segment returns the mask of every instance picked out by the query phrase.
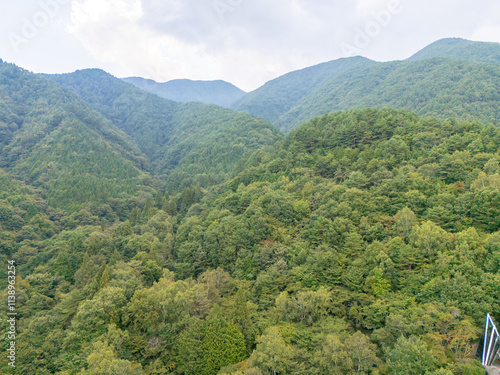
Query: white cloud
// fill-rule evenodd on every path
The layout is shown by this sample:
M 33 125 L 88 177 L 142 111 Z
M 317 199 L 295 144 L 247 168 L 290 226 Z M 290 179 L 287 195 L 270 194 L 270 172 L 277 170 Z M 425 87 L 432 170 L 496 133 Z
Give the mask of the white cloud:
M 74 2 L 72 12 L 72 22 L 68 29 L 87 49 L 97 60 L 114 65 L 116 75 L 139 75 L 159 80 L 165 75 L 177 76 L 185 74 L 181 60 L 176 61 L 175 55 L 182 59 L 182 54 L 197 52 L 168 35 L 159 35 L 146 28 L 140 26 L 140 21 L 143 16 L 141 0 L 112 0 L 105 2 L 98 0 L 86 0 Z
M 357 10 L 361 12 L 368 13 L 372 11 L 379 11 L 380 9 L 384 9 L 388 7 L 388 4 L 392 1 L 390 0 L 358 0 L 357 3 Z
M 489 6 L 484 9 L 484 13 L 488 15 L 487 17 L 483 17 L 477 24 L 475 29 L 471 37 L 474 40 L 494 41 L 499 42 L 500 40 L 500 2 L 496 1 L 489 3 Z
M 472 39 L 474 40 L 491 41 L 500 41 L 500 24 L 495 24 L 488 23 L 481 25 L 477 30 L 476 29 L 472 35 Z
M 314 0 L 163 0 L 74 0 L 64 9 L 71 10 L 71 19 L 63 17 L 32 41 L 23 53 L 16 55 L 6 50 L 9 46 L 0 38 L 0 56 L 40 71 L 68 70 L 85 66 L 102 68 L 117 76 L 143 76 L 162 81 L 178 78 L 205 79 L 225 79 L 247 90 L 255 88 L 266 81 L 289 71 L 342 57 L 341 43 L 352 43 L 358 30 L 363 30 L 373 19 L 373 14 L 388 8 L 392 0 Z M 362 55 L 378 60 L 406 58 L 424 46 L 440 38 L 454 36 L 483 40 L 500 41 L 500 3 L 495 0 L 483 0 L 480 4 L 471 0 L 424 0 L 418 1 L 400 0 L 404 10 L 392 19 L 361 51 Z M 41 0 L 28 0 L 0 5 L 0 32 L 7 36 L 8 30 L 19 28 L 23 17 L 32 15 Z
M 342 11 L 324 1 L 311 5 L 304 1 L 295 0 L 290 7 L 288 1 L 282 0 L 272 6 L 262 0 L 243 1 L 238 5 L 229 5 L 221 11 L 216 2 L 193 0 L 160 2 L 156 0 L 114 0 L 104 3 L 99 0 L 82 0 L 73 2 L 72 23 L 69 29 L 97 60 L 113 65 L 115 75 L 140 75 L 160 81 L 177 78 L 206 79 L 224 79 L 229 80 L 245 89 L 252 89 L 268 80 L 288 71 L 335 57 L 338 52 L 334 47 L 338 41 L 332 30 L 331 22 L 341 20 Z M 239 3 L 222 0 L 226 5 Z

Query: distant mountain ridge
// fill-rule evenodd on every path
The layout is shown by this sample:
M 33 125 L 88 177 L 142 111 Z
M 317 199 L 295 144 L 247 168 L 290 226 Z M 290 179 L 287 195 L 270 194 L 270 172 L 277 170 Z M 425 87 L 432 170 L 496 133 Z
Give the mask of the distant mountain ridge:
M 281 116 L 274 124 L 286 132 L 315 117 L 334 111 L 367 108 L 390 108 L 411 110 L 422 116 L 433 116 L 441 119 L 454 118 L 470 121 L 479 121 L 500 125 L 500 65 L 477 63 L 463 60 L 439 58 L 425 60 L 381 63 L 358 70 L 347 72 L 343 75 L 334 77 L 301 101 L 291 110 Z
M 387 107 L 413 110 L 423 116 L 429 115 L 445 118 L 453 117 L 465 120 L 479 120 L 500 125 L 500 64 L 500 44 L 496 43 L 476 42 L 455 38 L 439 40 L 404 61 L 377 62 L 360 57 L 345 58 L 321 64 L 286 74 L 271 81 L 244 96 L 231 107 L 236 110 L 244 111 L 272 122 L 277 127 L 286 132 L 315 117 L 335 111 L 371 107 Z
M 415 61 L 438 57 L 445 58 L 451 58 L 462 59 L 470 61 L 485 63 L 500 63 L 500 44 L 493 42 L 479 42 L 458 38 L 447 38 L 436 41 L 415 54 L 408 59 L 410 61 Z
M 155 94 L 161 97 L 171 100 L 184 103 L 191 102 L 201 102 L 207 104 L 215 104 L 223 107 L 228 108 L 235 102 L 246 94 L 245 92 L 232 84 L 221 80 L 207 81 L 195 81 L 187 79 L 179 79 L 170 81 L 163 83 L 159 83 L 153 80 L 137 77 L 130 77 L 121 79 L 141 89 Z
M 236 110 L 245 111 L 274 123 L 278 120 L 280 116 L 294 107 L 294 105 L 312 93 L 316 88 L 329 79 L 349 69 L 355 69 L 376 63 L 374 61 L 361 57 L 355 57 L 353 58 L 345 58 L 324 63 L 289 73 L 268 82 L 261 87 L 249 93 L 233 104 L 232 108 Z
M 85 202 L 104 203 L 111 197 L 125 196 L 149 189 L 151 177 L 163 183 L 162 187 L 171 191 L 179 191 L 190 185 L 213 186 L 229 179 L 250 153 L 271 146 L 284 137 L 278 128 L 286 132 L 311 119 L 329 112 L 353 109 L 390 107 L 410 110 L 422 116 L 432 116 L 443 119 L 452 118 L 500 125 L 500 64 L 494 63 L 500 55 L 500 44 L 467 41 L 462 39 L 443 39 L 427 47 L 407 60 L 382 63 L 359 57 L 345 58 L 317 65 L 278 77 L 236 101 L 233 107 L 236 111 L 202 103 L 182 103 L 159 97 L 98 69 L 89 69 L 61 75 L 36 75 L 10 64 L 0 62 L 0 165 L 10 176 L 46 190 L 49 203 L 68 210 L 79 209 Z M 77 194 L 74 186 L 85 185 L 88 196 Z M 175 83 L 183 86 L 187 81 L 179 80 Z M 80 199 L 69 199 L 72 194 Z M 107 160 L 102 166 L 98 161 Z

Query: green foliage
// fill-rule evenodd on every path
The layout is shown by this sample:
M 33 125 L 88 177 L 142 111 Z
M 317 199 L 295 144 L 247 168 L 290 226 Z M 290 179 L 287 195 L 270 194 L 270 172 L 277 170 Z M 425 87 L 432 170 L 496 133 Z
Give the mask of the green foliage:
M 225 183 L 215 186 L 182 180 L 177 188 L 167 192 L 147 186 L 153 183 L 120 141 L 129 139 L 116 129 L 116 143 L 95 130 L 90 150 L 101 150 L 103 174 L 87 172 L 84 179 L 114 183 L 101 198 L 80 195 L 80 185 L 65 186 L 62 179 L 14 179 L 24 159 L 34 161 L 25 171 L 41 168 L 50 157 L 65 158 L 67 170 L 91 168 L 61 150 L 65 140 L 52 134 L 69 132 L 71 139 L 81 139 L 81 133 L 69 131 L 77 122 L 62 121 L 73 126 L 49 132 L 54 139 L 46 144 L 37 137 L 33 147 L 21 147 L 20 161 L 12 159 L 0 173 L 0 247 L 2 263 L 13 258 L 17 263 L 19 374 L 36 374 L 232 374 L 421 374 L 478 373 L 480 367 L 474 359 L 486 312 L 500 319 L 498 288 L 500 281 L 499 130 L 491 125 L 419 117 L 406 111 L 368 109 L 325 115 L 299 127 L 279 143 L 276 131 L 251 135 L 255 119 L 210 107 L 185 106 L 185 119 L 207 110 L 210 124 L 197 130 L 184 123 L 190 134 L 169 133 L 180 148 L 201 142 L 214 143 L 213 153 L 197 150 L 191 160 L 185 154 L 178 160 L 195 173 L 200 165 L 223 163 Z M 112 78 L 108 87 L 81 85 L 93 105 L 118 116 L 114 119 L 130 130 L 140 123 L 118 105 L 123 93 L 150 109 L 145 99 L 114 85 Z M 211 158 L 225 153 L 209 135 L 218 115 L 235 130 L 248 119 L 246 149 L 234 163 Z M 2 66 L 1 80 L 27 101 L 27 110 L 49 111 L 31 95 L 23 96 L 23 79 L 57 91 L 62 89 L 10 66 Z M 6 108 L 26 120 L 16 108 L 20 101 L 8 93 Z M 86 115 L 112 126 L 68 94 Z M 0 277 L 3 298 L 7 297 L 7 276 Z M 178 104 L 164 104 L 168 110 L 181 116 Z M 7 144 L 24 140 L 16 129 Z M 157 151 L 159 137 L 143 142 Z M 6 359 L 0 359 L 0 372 L 7 373 Z M 152 118 L 153 130 L 161 120 Z M 13 151 L 5 145 L 1 155 Z M 96 124 L 87 119 L 84 126 Z
M 131 375 L 138 375 L 143 374 L 140 365 L 134 364 L 126 360 L 122 360 L 117 358 L 113 350 L 107 342 L 98 341 L 92 345 L 92 351 L 87 358 L 88 368 L 87 370 L 83 370 L 77 374 L 82 375 L 112 375 L 116 374 Z
M 237 167 L 238 163 L 252 151 L 265 146 L 271 146 L 281 138 L 281 133 L 267 122 L 243 113 L 239 113 L 216 106 L 199 103 L 177 103 L 143 91 L 100 70 L 93 69 L 80 71 L 67 75 L 47 76 L 52 80 L 59 83 L 80 95 L 91 107 L 113 122 L 117 127 L 129 135 L 136 143 L 149 160 L 152 172 L 161 176 L 161 184 L 170 191 L 178 191 L 199 184 L 203 188 L 224 182 Z
M 233 105 L 234 109 L 241 110 L 266 119 L 282 130 L 288 132 L 317 116 L 334 111 L 373 107 L 386 108 L 402 108 L 413 111 L 423 116 L 432 116 L 444 119 L 452 117 L 470 121 L 477 120 L 498 125 L 499 80 L 500 74 L 500 48 L 497 43 L 472 42 L 459 39 L 444 39 L 429 46 L 409 59 L 404 61 L 379 63 L 359 57 L 336 60 L 286 74 L 267 83 L 258 89 L 246 95 Z M 402 152 L 398 157 L 405 157 Z
M 266 331 L 257 341 L 257 345 L 256 349 L 252 354 L 249 361 L 249 366 L 259 368 L 264 375 L 271 374 L 283 374 L 290 373 L 295 365 L 293 358 L 293 348 L 285 342 L 277 327 L 269 327 Z
M 245 358 L 246 347 L 244 338 L 237 326 L 231 323 L 227 323 L 222 316 L 218 317 L 216 310 L 213 315 L 208 317 L 204 329 L 204 336 L 201 344 L 202 356 L 202 370 L 201 374 L 211 375 L 215 375 L 221 367 L 241 361 Z
M 423 374 L 434 369 L 435 364 L 435 360 L 432 355 L 428 350 L 426 344 L 419 339 L 418 337 L 412 336 L 408 338 L 401 336 L 398 340 L 393 348 L 388 350 L 386 354 L 387 358 L 387 364 L 392 374 L 411 375 Z
M 328 80 L 333 76 L 338 76 L 350 69 L 359 68 L 372 64 L 373 62 L 365 58 L 358 57 L 350 59 L 341 59 L 321 64 L 294 72 L 285 75 L 269 82 L 260 88 L 252 92 L 247 94 L 233 104 L 232 108 L 236 110 L 245 111 L 274 123 L 278 120 L 280 116 L 289 111 L 302 99 L 308 96 L 323 83 Z
M 488 63 L 500 63 L 500 50 L 496 43 L 481 42 L 471 41 L 459 38 L 446 38 L 437 41 L 428 46 L 411 57 L 409 60 L 422 60 L 437 57 L 444 57 L 455 58 Z
M 16 126 L 9 126 L 10 132 L 6 138 L 2 138 L 2 146 L 0 150 L 0 165 L 9 170 L 13 176 L 44 188 L 48 201 L 52 206 L 76 211 L 91 203 L 102 204 L 112 197 L 137 194 L 145 176 L 140 170 L 145 162 L 145 158 L 129 137 L 108 121 L 88 108 L 84 101 L 61 87 L 43 78 L 5 63 L 0 63 L 0 91 L 2 99 L 0 108 L 8 108 L 9 113 L 0 115 L 6 121 L 14 121 Z

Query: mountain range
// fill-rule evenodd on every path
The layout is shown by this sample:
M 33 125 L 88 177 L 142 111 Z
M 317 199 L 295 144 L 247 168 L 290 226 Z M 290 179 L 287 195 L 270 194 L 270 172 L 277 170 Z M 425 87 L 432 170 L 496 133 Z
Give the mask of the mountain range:
M 0 60 L 0 263 L 0 290 L 5 300 L 16 291 L 16 374 L 230 375 L 295 374 L 371 374 L 484 375 L 478 356 L 486 313 L 500 321 L 500 69 L 500 45 L 445 38 L 404 61 L 377 62 L 361 57 L 343 58 L 286 74 L 247 94 L 224 82 L 179 82 L 159 84 L 141 79 L 119 79 L 100 69 L 86 69 L 67 74 L 36 74 Z M 7 356 L 0 356 L 0 373 L 12 373 Z M 5 317 L 12 307 L 1 303 L 0 311 Z M 14 263 L 17 278 L 7 278 Z
M 467 120 L 477 119 L 499 125 L 500 114 L 498 110 L 500 87 L 500 44 L 495 43 L 473 42 L 461 39 L 443 39 L 430 45 L 407 60 L 381 63 L 358 57 L 342 59 L 293 72 L 277 78 L 247 94 L 232 105 L 233 109 L 247 112 L 267 120 L 282 130 L 287 132 L 306 121 L 329 112 L 354 108 L 377 107 L 402 108 L 412 110 L 421 115 L 430 115 L 445 119 L 451 117 Z
M 270 122 L 283 131 L 288 132 L 302 123 L 317 116 L 334 111 L 370 107 L 388 107 L 412 110 L 421 115 L 429 115 L 444 119 L 452 117 L 465 120 L 480 120 L 498 125 L 499 77 L 500 47 L 499 43 L 475 42 L 458 38 L 446 38 L 433 43 L 404 61 L 378 62 L 361 57 L 343 58 L 313 66 L 286 74 L 270 81 L 252 92 L 245 93 L 229 83 L 221 81 L 200 81 L 176 80 L 161 84 L 140 78 L 129 78 L 123 79 L 142 89 L 179 102 L 189 102 L 198 101 L 210 104 L 216 104 L 238 111 L 246 112 Z

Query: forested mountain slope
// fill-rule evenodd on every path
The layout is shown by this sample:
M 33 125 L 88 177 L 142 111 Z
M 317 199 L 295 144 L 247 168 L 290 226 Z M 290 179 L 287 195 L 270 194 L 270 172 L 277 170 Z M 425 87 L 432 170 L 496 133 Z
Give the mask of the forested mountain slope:
M 246 93 L 230 83 L 221 80 L 213 81 L 194 81 L 186 79 L 179 79 L 170 81 L 163 83 L 159 83 L 152 80 L 138 77 L 129 77 L 122 80 L 144 90 L 150 92 L 167 99 L 179 102 L 201 102 L 207 104 L 215 104 L 223 107 L 228 108 Z
M 500 125 L 500 65 L 477 63 L 462 60 L 436 58 L 425 60 L 382 63 L 342 75 L 328 81 L 286 113 L 274 124 L 285 131 L 289 131 L 313 117 L 334 111 L 370 107 L 384 107 L 409 109 L 423 116 L 432 116 L 443 119 L 454 118 L 465 120 L 479 120 L 485 123 Z
M 292 109 L 298 103 L 309 95 L 326 81 L 345 72 L 353 71 L 376 63 L 372 61 L 361 57 L 351 58 L 341 59 L 317 65 L 304 69 L 289 73 L 268 82 L 261 87 L 243 96 L 240 100 L 233 104 L 232 108 L 241 111 L 245 111 L 274 123 L 279 120 L 280 116 Z
M 341 59 L 287 74 L 272 81 L 243 97 L 233 108 L 264 118 L 286 132 L 313 118 L 333 111 L 372 107 L 386 107 L 408 109 L 424 116 L 429 115 L 444 119 L 452 117 L 464 120 L 477 119 L 486 123 L 500 124 L 499 106 L 500 70 L 500 44 L 473 42 L 460 39 L 444 39 L 429 46 L 406 61 L 399 61 L 380 63 L 360 58 Z
M 147 159 L 128 136 L 99 114 L 93 111 L 77 96 L 44 78 L 33 74 L 7 63 L 0 63 L 0 163 L 10 174 L 35 186 L 42 187 L 50 204 L 54 206 L 71 210 L 78 209 L 89 203 L 104 203 L 108 198 L 126 194 L 137 194 L 145 176 L 143 172 L 147 165 Z
M 207 186 L 222 182 L 244 156 L 249 152 L 266 145 L 272 145 L 283 136 L 275 127 L 263 120 L 217 106 L 200 103 L 177 103 L 143 91 L 100 70 L 83 70 L 70 74 L 49 76 L 49 78 L 69 88 L 81 96 L 92 107 L 109 119 L 132 138 L 149 158 L 152 164 L 152 173 L 166 177 L 166 188 L 172 190 L 186 187 L 192 184 Z
M 421 60 L 438 57 L 460 59 L 477 62 L 500 64 L 500 44 L 491 42 L 480 42 L 457 38 L 446 38 L 437 41 L 428 46 L 415 54 L 408 59 L 413 61 L 417 60 Z
M 14 239 L 10 253 L 18 260 L 24 290 L 19 310 L 19 374 L 93 374 L 105 367 L 124 374 L 232 375 L 277 373 L 282 374 L 485 374 L 474 355 L 486 312 L 491 312 L 497 321 L 500 317 L 498 286 L 500 282 L 500 129 L 490 125 L 421 118 L 407 111 L 369 109 L 325 115 L 301 126 L 273 147 L 250 154 L 233 180 L 213 189 L 188 188 L 175 196 L 156 196 L 141 202 L 124 219 L 111 222 L 97 214 L 51 218 L 53 232 L 26 240 L 18 235 L 24 226 L 1 228 Z M 32 251 L 37 257 L 23 256 Z

